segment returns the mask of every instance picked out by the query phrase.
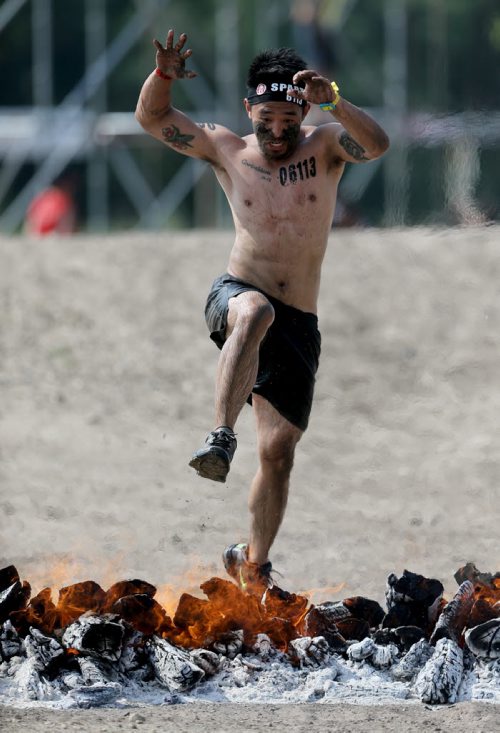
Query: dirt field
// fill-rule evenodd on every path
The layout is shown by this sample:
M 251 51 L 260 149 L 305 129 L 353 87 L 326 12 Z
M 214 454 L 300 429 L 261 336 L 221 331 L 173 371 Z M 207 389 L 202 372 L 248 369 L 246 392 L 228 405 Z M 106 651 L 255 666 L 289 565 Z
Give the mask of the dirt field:
M 0 324 L 0 566 L 13 563 L 35 589 L 91 578 L 105 585 L 125 577 L 141 577 L 162 587 L 159 598 L 167 605 L 214 573 L 222 574 L 220 554 L 226 544 L 246 538 L 246 493 L 256 460 L 251 408 L 246 407 L 237 426 L 239 445 L 226 486 L 199 479 L 186 464 L 212 425 L 213 380 L 218 351 L 209 340 L 203 318 L 204 301 L 212 279 L 224 269 L 232 237 L 230 233 L 194 232 L 34 241 L 23 239 L 0 239 L 2 318 Z M 452 573 L 469 559 L 485 570 L 500 570 L 498 485 L 500 476 L 498 344 L 499 335 L 500 227 L 454 230 L 338 230 L 332 237 L 324 269 L 319 315 L 323 349 L 310 428 L 298 448 L 288 511 L 271 558 L 287 590 L 330 589 L 313 595 L 315 601 L 365 594 L 382 602 L 386 575 L 408 569 L 441 579 L 449 595 L 457 588 Z M 192 706 L 142 712 L 146 720 L 133 723 L 145 730 L 198 730 L 196 721 L 212 730 L 258 730 L 284 724 L 299 730 L 346 730 L 415 730 L 492 731 L 499 727 L 498 706 L 463 704 L 432 713 L 417 705 L 383 709 L 317 705 L 283 708 L 211 707 L 207 715 Z M 38 730 L 81 723 L 87 729 L 110 730 L 131 724 L 122 711 L 89 711 L 86 725 L 81 714 L 2 710 L 9 731 Z

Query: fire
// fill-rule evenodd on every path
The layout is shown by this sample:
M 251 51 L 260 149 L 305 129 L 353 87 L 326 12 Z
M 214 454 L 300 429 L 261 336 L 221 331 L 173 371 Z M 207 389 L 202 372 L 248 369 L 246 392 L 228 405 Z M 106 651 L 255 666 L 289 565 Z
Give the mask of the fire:
M 59 590 L 56 599 L 51 587 L 45 587 L 30 599 L 30 583 L 21 583 L 16 568 L 10 566 L 0 571 L 0 623 L 9 618 L 20 635 L 26 635 L 32 626 L 47 634 L 58 635 L 83 614 L 89 612 L 99 615 L 116 614 L 142 634 L 158 636 L 187 649 L 208 648 L 238 631 L 243 631 L 244 646 L 250 647 L 258 634 L 266 634 L 277 649 L 286 651 L 291 641 L 301 636 L 327 636 L 339 643 L 354 639 L 362 639 L 380 625 L 390 630 L 413 622 L 393 615 L 399 613 L 398 586 L 394 585 L 395 605 L 390 613 L 385 613 L 377 602 L 361 597 L 348 598 L 341 602 L 313 605 L 308 595 L 283 593 L 279 588 L 269 589 L 262 599 L 245 593 L 231 581 L 213 577 L 200 584 L 203 597 L 198 597 L 189 592 L 183 592 L 169 613 L 158 599 L 156 587 L 146 581 L 135 579 L 115 582 L 105 590 L 95 581 L 87 580 L 64 586 Z M 469 628 L 500 616 L 500 576 L 481 574 L 473 567 L 467 566 L 456 573 L 460 582 L 466 580 L 475 584 L 470 613 L 464 623 Z M 404 582 L 418 582 L 420 590 L 432 588 L 439 583 L 408 573 Z M 436 604 L 438 617 L 445 602 L 437 595 Z M 164 586 L 161 597 L 172 601 L 172 588 L 167 593 Z M 431 627 L 422 628 L 427 635 L 432 633 L 434 620 Z M 329 590 L 338 593 L 342 585 Z M 69 649 L 68 654 L 78 654 L 75 650 Z

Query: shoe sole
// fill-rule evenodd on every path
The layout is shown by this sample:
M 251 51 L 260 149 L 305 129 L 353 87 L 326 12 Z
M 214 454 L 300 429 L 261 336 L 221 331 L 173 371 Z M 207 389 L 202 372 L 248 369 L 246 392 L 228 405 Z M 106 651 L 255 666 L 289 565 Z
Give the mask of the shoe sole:
M 189 463 L 190 467 L 194 468 L 201 477 L 210 479 L 214 481 L 225 483 L 227 475 L 229 471 L 229 467 L 221 457 L 213 454 L 214 453 L 208 453 L 202 456 L 194 456 Z

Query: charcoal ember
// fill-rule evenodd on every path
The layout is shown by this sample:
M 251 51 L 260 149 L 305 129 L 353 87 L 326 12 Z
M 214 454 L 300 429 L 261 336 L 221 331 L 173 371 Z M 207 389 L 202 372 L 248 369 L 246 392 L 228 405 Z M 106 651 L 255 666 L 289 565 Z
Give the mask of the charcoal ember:
M 41 671 L 39 661 L 35 656 L 24 658 L 21 663 L 16 666 L 13 678 L 13 688 L 17 687 L 18 693 L 20 698 L 26 698 L 30 700 L 42 700 L 51 699 L 54 694 L 54 688 Z
M 436 624 L 430 640 L 433 645 L 441 638 L 447 638 L 459 642 L 474 602 L 474 586 L 471 581 L 467 580 L 461 584 L 452 600 L 445 606 L 440 615 Z
M 89 685 L 106 686 L 113 682 L 116 682 L 118 678 L 118 668 L 111 661 L 94 657 L 79 655 L 77 661 L 84 684 Z
M 369 660 L 374 667 L 378 669 L 386 669 L 392 666 L 394 662 L 399 656 L 399 651 L 397 646 L 392 643 L 385 645 L 375 645 L 375 649 Z
M 324 663 L 329 659 L 330 649 L 328 643 L 324 637 L 318 636 L 313 638 L 309 637 L 300 637 L 291 641 L 288 652 L 292 661 L 302 668 L 307 667 L 317 667 Z
M 370 635 L 370 627 L 367 621 L 350 616 L 346 618 L 337 620 L 337 624 L 338 630 L 342 637 L 347 640 L 354 640 L 361 641 Z
M 64 657 L 64 650 L 60 643 L 53 637 L 47 636 L 35 628 L 30 628 L 30 633 L 24 638 L 24 646 L 27 657 L 33 660 L 35 669 L 40 672 L 46 672 Z
M 0 592 L 4 591 L 15 583 L 20 581 L 20 577 L 18 572 L 15 566 L 11 565 L 0 569 Z
M 45 633 L 51 634 L 54 629 L 54 619 L 55 605 L 52 600 L 50 588 L 44 588 L 36 595 L 31 599 L 27 608 L 10 615 L 22 636 L 29 632 L 29 626 L 35 626 Z
M 13 626 L 11 621 L 7 619 L 4 623 L 0 631 L 0 661 L 7 661 L 13 657 L 22 653 L 23 643 L 16 630 Z
M 383 627 L 392 628 L 403 626 L 413 625 L 425 628 L 435 620 L 444 588 L 439 580 L 427 578 L 404 569 L 402 576 L 398 578 L 395 574 L 390 574 L 387 579 L 387 585 L 385 594 L 388 612 L 384 617 L 382 623 Z
M 488 660 L 500 659 L 500 618 L 496 618 L 476 626 L 465 632 L 465 642 L 469 650 L 478 658 Z
M 230 659 L 234 659 L 242 650 L 244 642 L 244 631 L 240 629 L 238 630 L 229 632 L 219 635 L 216 641 L 212 644 L 212 648 L 216 653 L 224 655 Z
M 145 581 L 138 579 L 132 579 L 118 582 L 114 584 L 106 591 L 102 607 L 102 611 L 107 612 L 111 612 L 112 606 L 120 599 L 127 596 L 138 595 L 146 595 L 153 599 L 156 593 L 156 587 Z
M 392 643 L 397 645 L 401 652 L 406 653 L 414 643 L 425 637 L 425 632 L 420 627 L 414 626 L 402 626 L 394 628 L 385 628 L 377 629 L 372 635 L 373 640 L 378 644 L 384 645 Z
M 453 575 L 459 586 L 465 581 L 468 580 L 475 584 L 479 582 L 489 586 L 496 586 L 497 588 L 495 581 L 500 580 L 500 573 L 492 574 L 488 572 L 484 573 L 478 570 L 474 563 L 469 562 L 464 566 L 462 567 Z
M 127 629 L 124 638 L 122 645 L 122 651 L 119 659 L 118 666 L 119 671 L 128 677 L 137 680 L 144 680 L 151 674 L 149 661 L 149 657 L 146 652 L 145 647 L 145 639 L 142 633 L 133 629 Z
M 462 650 L 455 640 L 443 637 L 437 641 L 434 652 L 418 675 L 415 682 L 415 689 L 421 700 L 427 704 L 452 703 L 456 701 L 457 694 L 463 675 L 463 654 Z
M 276 618 L 284 619 L 294 625 L 302 618 L 309 603 L 306 597 L 285 591 L 277 586 L 273 586 L 263 595 L 262 604 L 267 615 Z
M 489 599 L 479 597 L 475 599 L 466 625 L 471 628 L 490 620 L 500 617 L 500 601 L 494 604 L 491 603 Z
M 409 681 L 421 670 L 434 653 L 434 648 L 424 637 L 413 644 L 397 665 L 392 666 L 391 672 L 394 678 L 401 681 Z
M 274 653 L 274 649 L 272 645 L 270 637 L 267 634 L 261 633 L 257 634 L 252 644 L 251 649 L 255 654 L 265 660 L 269 658 Z
M 171 690 L 180 691 L 189 689 L 199 682 L 205 675 L 204 671 L 194 663 L 187 652 L 172 645 L 165 639 L 153 636 L 146 645 L 151 663 L 157 680 Z
M 331 649 L 340 653 L 346 650 L 347 646 L 345 638 L 339 633 L 338 628 L 334 620 L 337 611 L 332 609 L 333 604 L 326 603 L 316 606 L 312 606 L 306 614 L 300 626 L 300 633 L 304 636 L 323 636 L 327 641 Z M 344 606 L 345 612 L 344 618 L 351 618 L 346 608 Z
M 9 616 L 13 612 L 24 609 L 26 606 L 30 597 L 31 589 L 30 585 L 25 580 L 24 582 L 17 580 L 0 592 L 0 623 L 3 623 Z
M 343 604 L 349 612 L 350 615 L 358 619 L 365 620 L 372 629 L 380 625 L 385 615 L 384 611 L 378 602 L 361 596 L 348 598 L 343 600 Z
M 150 595 L 144 593 L 139 594 L 124 596 L 118 599 L 110 608 L 111 612 L 117 614 L 137 630 L 145 634 L 160 633 L 172 629 L 172 623 L 166 612 L 158 602 Z
M 354 643 L 349 646 L 347 650 L 347 655 L 350 660 L 358 662 L 369 658 L 376 651 L 376 643 L 368 636 L 362 640 Z
M 88 580 L 64 587 L 59 590 L 59 597 L 57 605 L 60 608 L 69 607 L 80 610 L 80 614 L 89 611 L 99 611 L 103 605 L 106 597 L 106 593 L 96 582 Z
M 98 616 L 91 613 L 82 614 L 79 619 L 65 629 L 62 639 L 63 645 L 67 648 L 72 648 L 83 654 L 102 657 L 116 662 L 120 657 L 124 632 L 124 626 L 115 620 L 117 616 Z
M 81 680 L 84 684 L 77 685 L 78 680 L 74 677 L 69 681 L 74 685 L 67 694 L 79 708 L 93 708 L 111 704 L 122 692 L 122 685 L 115 681 L 117 676 L 116 668 L 110 662 L 101 659 L 79 656 L 78 661 L 81 671 Z
M 213 676 L 219 671 L 220 665 L 220 661 L 219 657 L 215 652 L 205 649 L 195 649 L 190 651 L 190 655 L 194 664 L 204 671 L 206 678 Z

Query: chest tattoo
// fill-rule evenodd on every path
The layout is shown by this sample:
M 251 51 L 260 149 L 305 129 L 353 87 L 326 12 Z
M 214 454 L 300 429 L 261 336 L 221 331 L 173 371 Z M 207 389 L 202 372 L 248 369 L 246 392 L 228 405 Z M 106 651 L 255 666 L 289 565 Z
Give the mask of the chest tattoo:
M 242 165 L 246 166 L 252 169 L 261 174 L 261 179 L 268 181 L 271 181 L 272 174 L 270 170 L 266 169 L 263 167 L 255 164 L 245 159 L 242 160 Z
M 299 183 L 300 182 L 315 177 L 317 173 L 315 156 L 312 156 L 296 163 L 291 163 L 287 166 L 280 167 L 279 172 L 279 179 L 282 186 Z

